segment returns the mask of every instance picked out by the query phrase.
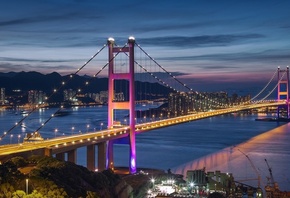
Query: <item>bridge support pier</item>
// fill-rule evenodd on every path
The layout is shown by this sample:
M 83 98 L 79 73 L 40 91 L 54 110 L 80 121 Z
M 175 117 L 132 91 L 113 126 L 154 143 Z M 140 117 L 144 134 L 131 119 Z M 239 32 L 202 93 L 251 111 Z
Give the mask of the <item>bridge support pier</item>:
M 76 163 L 77 156 L 76 151 L 76 149 L 74 149 L 67 152 L 67 160 L 70 162 Z
M 113 153 L 113 145 L 114 143 L 112 139 L 111 141 L 107 141 L 106 148 L 107 153 L 106 154 L 106 165 L 107 169 L 109 169 L 114 170 L 114 166 Z
M 105 170 L 106 168 L 106 148 L 107 150 L 106 146 L 106 142 L 101 142 L 103 143 L 99 143 L 98 146 L 98 170 L 101 171 Z
M 52 150 L 50 149 L 45 148 L 44 151 L 44 156 L 52 156 Z
M 65 153 L 57 153 L 56 155 L 56 159 L 58 159 L 64 161 L 65 159 Z
M 94 171 L 95 169 L 95 145 L 90 145 L 88 146 L 87 147 L 87 167 L 89 170 Z

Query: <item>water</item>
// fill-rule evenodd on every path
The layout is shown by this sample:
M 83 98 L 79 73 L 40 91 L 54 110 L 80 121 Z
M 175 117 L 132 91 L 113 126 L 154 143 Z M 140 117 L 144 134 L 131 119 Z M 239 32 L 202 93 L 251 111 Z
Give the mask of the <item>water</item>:
M 207 170 L 221 170 L 224 172 L 232 172 L 235 178 L 246 180 L 257 176 L 254 168 L 260 173 L 264 186 L 267 182 L 266 178 L 269 174 L 264 158 L 266 158 L 272 168 L 275 179 L 282 190 L 290 190 L 290 174 L 288 170 L 290 159 L 289 137 L 290 125 L 284 125 L 274 122 L 259 122 L 254 120 L 259 116 L 264 116 L 266 115 L 234 114 L 229 114 L 186 123 L 143 133 L 136 136 L 137 163 L 138 167 L 163 169 L 164 170 L 171 169 L 175 172 L 184 174 L 187 169 L 203 168 L 205 165 Z M 40 131 L 41 135 L 45 138 L 50 138 L 79 133 L 85 133 L 88 131 L 97 131 L 106 127 L 107 111 L 107 106 L 99 106 L 97 107 L 80 107 L 71 109 L 71 114 L 65 116 L 54 118 Z M 2 140 L 1 144 L 16 143 L 21 140 L 26 132 L 31 132 L 40 126 L 56 109 L 44 109 L 36 112 L 24 121 L 25 127 L 18 127 L 14 130 Z M 15 114 L 14 110 L 8 110 L 4 111 L 0 111 L 0 132 L 6 131 L 23 117 L 21 113 Z M 128 145 L 114 145 L 114 156 L 115 166 L 128 166 L 128 154 L 129 150 Z M 86 166 L 85 148 L 78 149 L 77 163 Z M 127 119 L 123 116 L 128 112 L 119 112 L 116 116 L 118 120 L 124 123 Z M 252 167 L 248 159 L 242 152 L 248 155 L 255 167 Z M 150 108 L 148 107 L 138 106 L 138 109 Z M 143 121 L 139 119 L 138 122 Z

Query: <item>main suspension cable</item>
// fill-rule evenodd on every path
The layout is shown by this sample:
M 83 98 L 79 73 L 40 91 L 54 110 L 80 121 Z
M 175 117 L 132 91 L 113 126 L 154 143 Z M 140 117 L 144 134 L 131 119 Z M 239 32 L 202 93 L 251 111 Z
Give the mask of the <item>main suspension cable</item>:
M 66 82 L 62 82 L 58 89 L 53 90 L 55 91 L 46 99 L 49 100 L 55 93 L 56 95 L 57 91 L 64 87 L 67 83 L 68 82 L 72 79 L 73 76 L 77 74 L 88 64 L 104 49 L 107 45 L 108 44 L 104 44 L 102 48 L 96 52 L 93 56 L 80 67 L 74 74 L 70 75 L 71 78 L 65 83 Z M 42 105 L 39 106 L 34 108 L 30 111 L 18 122 L 16 122 L 16 124 L 7 131 L 6 131 L 1 135 L 0 140 L 1 141 L 6 135 L 10 134 L 12 130 L 13 130 L 18 126 L 27 118 L 34 112 L 38 109 L 42 107 Z M 61 110 L 59 110 L 55 112 L 52 117 L 57 113 Z M 42 125 L 41 129 L 43 127 Z

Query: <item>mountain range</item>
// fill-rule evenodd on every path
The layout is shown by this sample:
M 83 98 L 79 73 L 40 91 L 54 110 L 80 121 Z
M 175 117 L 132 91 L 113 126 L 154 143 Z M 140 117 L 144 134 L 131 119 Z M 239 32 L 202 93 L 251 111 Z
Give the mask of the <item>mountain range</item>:
M 6 95 L 13 94 L 14 90 L 20 90 L 26 92 L 30 90 L 34 90 L 43 91 L 48 94 L 52 93 L 54 89 L 61 90 L 69 89 L 78 90 L 80 89 L 82 93 L 98 93 L 101 91 L 108 91 L 108 78 L 99 78 L 86 76 L 74 75 L 67 75 L 61 76 L 59 73 L 55 72 L 48 74 L 43 74 L 36 72 L 17 72 L 1 73 L 0 71 L 0 88 L 5 88 Z M 145 82 L 135 81 L 135 94 L 136 100 L 147 100 L 165 97 L 167 97 L 172 90 L 156 82 L 156 83 Z M 129 84 L 127 80 L 115 80 L 115 93 L 123 92 L 126 98 L 128 92 Z

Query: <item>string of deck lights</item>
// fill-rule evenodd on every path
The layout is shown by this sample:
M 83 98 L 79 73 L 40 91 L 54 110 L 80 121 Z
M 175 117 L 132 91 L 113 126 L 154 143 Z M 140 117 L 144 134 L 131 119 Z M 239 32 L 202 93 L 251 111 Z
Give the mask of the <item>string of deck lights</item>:
M 163 67 L 152 57 L 138 44 L 136 42 L 136 46 L 148 56 L 151 60 L 165 72 L 176 81 L 184 87 L 190 91 L 191 91 L 202 97 L 207 100 L 216 104 L 218 105 L 215 107 L 222 106 L 223 106 L 223 104 L 217 101 L 211 99 L 205 96 L 197 91 L 193 91 L 193 89 L 189 87 L 184 83 L 179 80 L 173 75 L 169 72 Z

